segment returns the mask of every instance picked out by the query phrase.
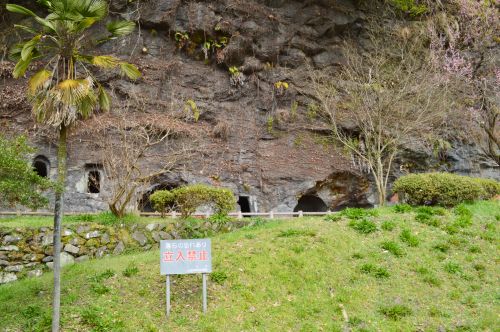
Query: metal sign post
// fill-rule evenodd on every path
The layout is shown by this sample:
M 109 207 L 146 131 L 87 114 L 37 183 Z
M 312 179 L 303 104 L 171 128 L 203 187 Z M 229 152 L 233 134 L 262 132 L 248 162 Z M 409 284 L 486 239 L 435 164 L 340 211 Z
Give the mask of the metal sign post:
M 170 311 L 171 307 L 170 302 L 170 275 L 167 275 L 166 278 L 166 313 L 167 319 L 170 315 Z
M 170 284 L 170 275 L 181 274 L 193 274 L 202 273 L 202 293 L 203 313 L 207 312 L 207 274 L 212 272 L 211 239 L 191 239 L 189 240 L 165 240 L 160 242 L 160 269 L 161 275 L 166 275 L 166 313 L 167 319 L 170 315 L 171 309 L 170 297 L 171 295 Z

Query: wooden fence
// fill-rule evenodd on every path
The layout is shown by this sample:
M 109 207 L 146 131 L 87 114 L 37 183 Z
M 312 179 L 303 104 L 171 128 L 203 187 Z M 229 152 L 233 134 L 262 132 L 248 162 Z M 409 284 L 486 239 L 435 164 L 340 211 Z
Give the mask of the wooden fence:
M 330 214 L 335 213 L 330 211 L 322 212 L 305 212 L 301 211 L 295 212 L 275 212 L 271 211 L 269 212 L 248 212 L 243 213 L 241 212 L 237 212 L 229 213 L 229 216 L 236 217 L 237 219 L 241 219 L 244 217 L 265 217 L 271 219 L 278 217 L 293 217 L 316 216 L 322 216 Z M 20 211 L 0 211 L 0 216 L 53 216 L 53 212 L 42 212 Z M 160 213 L 154 212 L 140 212 L 138 215 L 146 217 L 161 217 Z M 73 215 L 88 214 L 95 215 L 99 213 L 72 212 L 64 212 L 64 215 Z M 211 215 L 209 212 L 204 214 L 192 214 L 193 217 L 209 218 Z M 174 218 L 181 216 L 178 212 L 173 211 L 165 215 Z

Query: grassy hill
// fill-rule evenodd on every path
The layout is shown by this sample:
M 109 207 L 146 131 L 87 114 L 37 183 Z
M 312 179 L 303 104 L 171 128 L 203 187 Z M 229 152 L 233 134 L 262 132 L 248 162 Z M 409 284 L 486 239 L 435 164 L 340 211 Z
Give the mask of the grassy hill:
M 343 331 L 347 328 L 356 331 L 499 331 L 500 325 L 498 313 L 500 309 L 499 266 L 499 236 L 500 202 L 481 202 L 452 210 L 426 208 L 409 211 L 390 208 L 366 211 L 348 210 L 340 220 L 326 221 L 322 218 L 298 218 L 265 222 L 260 225 L 213 237 L 214 272 L 209 281 L 209 309 L 206 315 L 201 314 L 201 276 L 173 276 L 173 311 L 170 320 L 165 319 L 165 277 L 159 276 L 159 255 L 157 250 L 85 262 L 63 269 L 62 321 L 63 331 Z M 0 331 L 43 331 L 49 329 L 51 277 L 49 273 L 41 277 L 0 286 Z

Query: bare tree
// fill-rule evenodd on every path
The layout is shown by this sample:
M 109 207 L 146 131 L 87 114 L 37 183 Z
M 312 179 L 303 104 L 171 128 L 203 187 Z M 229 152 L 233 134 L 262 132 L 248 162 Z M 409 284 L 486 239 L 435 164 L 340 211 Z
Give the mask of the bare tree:
M 108 184 L 109 192 L 105 195 L 111 212 L 118 217 L 123 217 L 129 209 L 135 208 L 138 200 L 137 195 L 149 185 L 151 181 L 171 171 L 187 161 L 192 153 L 190 148 L 195 142 L 193 130 L 186 124 L 181 121 L 164 115 L 128 112 L 122 111 L 121 113 L 107 114 L 95 119 L 90 125 L 93 131 L 98 130 L 100 134 L 94 135 L 96 147 L 100 152 L 104 175 Z M 189 137 L 189 140 L 182 140 L 181 137 Z
M 420 43 L 416 43 L 411 36 L 412 32 L 408 30 L 402 34 L 381 35 L 375 34 L 371 36 L 371 48 L 368 54 L 363 54 L 348 43 L 346 47 L 347 63 L 337 77 L 323 71 L 311 71 L 311 79 L 316 98 L 321 104 L 323 114 L 331 125 L 334 138 L 350 153 L 357 163 L 363 165 L 373 176 L 377 188 L 379 205 L 384 205 L 387 197 L 387 189 L 395 158 L 407 144 L 423 143 L 427 139 L 437 134 L 437 128 L 443 125 L 444 118 L 450 105 L 447 96 L 446 82 L 438 75 L 434 74 L 434 69 Z M 384 27 L 376 28 L 373 31 L 383 31 Z

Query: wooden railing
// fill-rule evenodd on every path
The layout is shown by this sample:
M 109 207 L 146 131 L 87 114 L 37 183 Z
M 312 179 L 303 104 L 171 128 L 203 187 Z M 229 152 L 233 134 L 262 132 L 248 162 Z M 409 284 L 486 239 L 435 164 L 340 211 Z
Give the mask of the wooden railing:
M 322 212 L 305 212 L 301 211 L 295 212 L 277 212 L 272 211 L 268 212 L 248 212 L 243 213 L 241 212 L 237 212 L 229 213 L 229 216 L 236 217 L 237 219 L 241 219 L 244 217 L 266 217 L 270 219 L 273 219 L 277 217 L 289 217 L 318 216 L 322 216 L 330 214 L 335 213 L 330 211 Z M 0 216 L 53 216 L 53 212 L 37 212 L 27 211 L 0 211 Z M 160 213 L 154 212 L 140 212 L 139 215 L 146 217 L 161 217 Z M 90 214 L 94 215 L 99 213 L 73 212 L 64 212 L 64 215 L 71 215 Z M 177 212 L 173 211 L 165 215 L 167 217 L 176 218 L 181 215 Z M 209 212 L 204 214 L 194 214 L 191 216 L 196 217 L 208 218 L 212 215 Z

